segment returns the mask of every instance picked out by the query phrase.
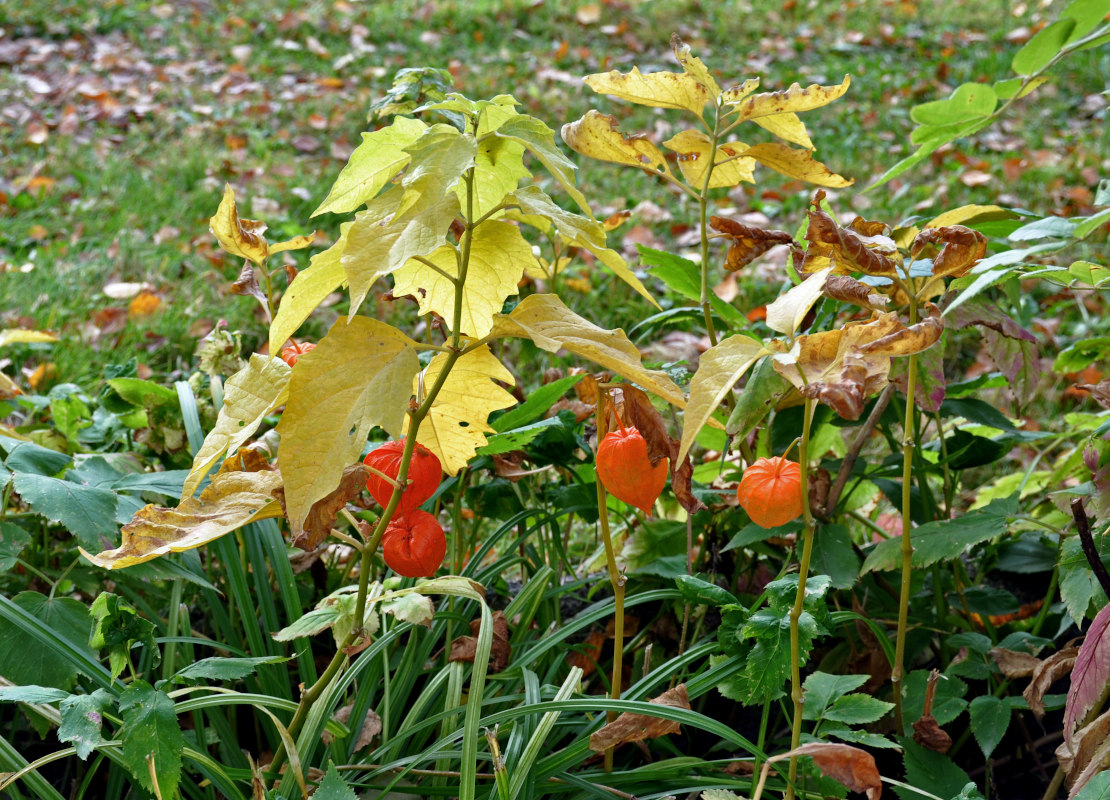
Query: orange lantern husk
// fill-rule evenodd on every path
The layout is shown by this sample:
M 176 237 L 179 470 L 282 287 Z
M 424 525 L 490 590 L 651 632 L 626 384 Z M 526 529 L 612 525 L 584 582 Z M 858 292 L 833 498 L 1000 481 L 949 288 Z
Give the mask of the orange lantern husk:
M 803 503 L 801 479 L 801 466 L 797 463 L 778 456 L 770 458 L 760 458 L 745 470 L 737 490 L 737 500 L 753 522 L 764 528 L 778 527 L 795 519 L 803 514 Z
M 621 501 L 640 509 L 650 516 L 653 506 L 666 484 L 669 460 L 663 458 L 653 466 L 648 456 L 646 442 L 637 428 L 632 426 L 609 432 L 598 446 L 596 461 L 598 477 L 607 491 Z

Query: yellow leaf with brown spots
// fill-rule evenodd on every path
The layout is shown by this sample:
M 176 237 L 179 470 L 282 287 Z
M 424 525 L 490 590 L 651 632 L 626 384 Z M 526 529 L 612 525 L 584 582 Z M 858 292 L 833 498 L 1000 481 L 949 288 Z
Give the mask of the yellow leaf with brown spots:
M 599 160 L 638 167 L 652 173 L 661 172 L 670 174 L 663 153 L 641 133 L 625 137 L 618 128 L 618 121 L 613 117 L 591 109 L 587 114 L 578 120 L 563 126 L 561 134 L 567 145 L 580 154 Z
M 233 189 L 226 183 L 224 194 L 216 214 L 210 218 L 210 230 L 217 238 L 222 248 L 233 255 L 247 259 L 260 265 L 269 255 L 269 247 L 263 235 L 267 227 L 263 222 L 240 218 L 237 213 Z

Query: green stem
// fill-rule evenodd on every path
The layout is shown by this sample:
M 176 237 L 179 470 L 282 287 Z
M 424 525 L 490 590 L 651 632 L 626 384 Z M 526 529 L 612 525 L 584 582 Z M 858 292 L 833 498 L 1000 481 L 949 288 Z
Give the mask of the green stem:
M 805 590 L 809 572 L 815 524 L 809 502 L 808 451 L 814 405 L 813 399 L 806 398 L 804 410 L 803 431 L 799 446 L 799 456 L 804 527 L 799 569 L 798 586 L 794 605 L 790 613 L 791 683 L 791 695 L 793 702 L 793 715 L 791 737 L 791 750 L 797 749 L 800 745 L 803 711 L 803 697 L 801 681 L 801 666 L 799 632 L 799 621 L 804 609 Z M 792 755 L 789 764 L 786 800 L 793 800 L 795 793 L 794 785 L 797 777 L 797 757 Z
M 718 342 L 712 319 L 710 300 L 709 273 L 708 203 L 710 182 L 715 162 L 717 147 L 720 135 L 720 116 L 719 111 L 715 117 L 712 133 L 710 137 L 709 159 L 700 193 L 698 197 L 700 232 L 700 299 L 706 330 L 711 346 L 715 346 Z

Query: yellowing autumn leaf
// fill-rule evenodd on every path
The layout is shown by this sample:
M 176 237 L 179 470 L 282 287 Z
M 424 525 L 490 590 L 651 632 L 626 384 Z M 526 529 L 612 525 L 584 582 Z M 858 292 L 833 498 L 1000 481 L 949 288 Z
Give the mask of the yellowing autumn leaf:
M 519 142 L 494 136 L 487 136 L 478 142 L 478 147 L 474 162 L 474 168 L 472 217 L 476 219 L 484 216 L 498 206 L 506 196 L 515 190 L 523 178 L 530 177 L 531 173 L 523 164 L 524 146 Z M 466 206 L 466 183 L 460 183 L 455 189 L 461 208 Z
M 468 169 L 474 165 L 477 152 L 475 139 L 462 133 L 450 124 L 436 124 L 424 131 L 421 136 L 404 149 L 412 157 L 401 180 L 404 191 L 399 207 L 395 210 L 395 218 L 420 214 L 428 208 L 439 205 L 446 193 L 455 189 Z
M 372 427 L 379 426 L 398 438 L 410 396 L 413 377 L 419 370 L 414 341 L 390 325 L 365 317 L 339 318 L 315 349 L 301 357 L 291 375 L 288 402 L 277 429 L 281 437 L 279 462 L 285 481 L 286 511 L 294 538 L 302 532 L 304 521 L 312 505 L 338 487 L 344 468 L 358 460 Z
M 815 84 L 803 88 L 796 82 L 785 91 L 761 93 L 749 96 L 729 114 L 736 114 L 739 120 L 757 120 L 786 113 L 800 113 L 826 105 L 841 97 L 850 86 L 850 76 L 846 75 L 843 82 L 835 86 L 822 86 Z
M 680 409 L 687 405 L 682 391 L 665 372 L 646 369 L 642 364 L 640 353 L 621 329 L 606 330 L 597 326 L 572 311 L 556 295 L 538 294 L 527 297 L 508 315 L 498 315 L 492 334 L 496 337 L 511 337 L 529 338 L 540 348 L 553 353 L 563 349 L 592 361 L 638 384 L 649 392 L 668 401 Z
M 391 125 L 378 131 L 362 134 L 363 141 L 352 153 L 347 164 L 340 173 L 327 197 L 313 213 L 313 217 L 325 212 L 344 213 L 354 210 L 371 199 L 402 169 L 407 165 L 412 156 L 403 149 L 419 137 L 427 127 L 423 122 L 405 117 L 396 117 Z
M 5 329 L 0 331 L 0 348 L 12 344 L 45 343 L 55 342 L 59 340 L 56 335 L 45 332 L 26 329 Z
M 428 414 L 418 430 L 417 441 L 436 454 L 448 475 L 456 475 L 487 441 L 485 434 L 494 430 L 487 422 L 491 412 L 516 405 L 516 398 L 494 381 L 500 381 L 511 385 L 515 382 L 512 375 L 492 353 L 488 346 L 482 346 L 459 357 L 447 377 Z M 423 385 L 428 388 L 435 383 L 447 359 L 447 354 L 438 354 L 423 373 Z M 406 417 L 405 424 L 407 433 L 408 421 Z M 417 388 L 414 380 L 413 391 Z
M 720 102 L 722 106 L 735 106 L 741 102 L 755 91 L 758 87 L 760 82 L 760 78 L 754 78 L 746 80 L 743 84 L 724 91 L 720 97 Z
M 831 266 L 811 275 L 798 285 L 793 287 L 766 307 L 766 323 L 773 331 L 793 336 L 809 311 L 822 295 L 828 276 L 832 274 L 833 268 Z
M 458 201 L 453 193 L 443 194 L 438 201 L 425 207 L 419 214 L 402 215 L 393 213 L 401 197 L 402 191 L 399 187 L 371 202 L 366 211 L 360 212 L 348 233 L 347 246 L 341 259 L 350 287 L 352 315 L 360 306 L 373 284 L 380 278 L 398 269 L 412 258 L 427 256 L 444 244 L 448 230 L 458 211 Z
M 701 131 L 689 129 L 680 132 L 665 142 L 664 146 L 678 154 L 678 166 L 687 184 L 699 190 L 704 186 L 705 174 L 710 162 L 711 139 Z M 741 182 L 754 182 L 754 169 L 757 162 L 753 159 L 739 155 L 750 148 L 741 142 L 731 142 L 717 147 L 709 188 L 732 187 Z
M 122 542 L 119 548 L 92 555 L 79 548 L 82 555 L 93 563 L 107 569 L 123 568 L 148 561 L 171 552 L 181 552 L 204 545 L 252 522 L 281 515 L 281 507 L 274 494 L 282 487 L 282 476 L 276 471 L 236 472 L 220 472 L 199 497 L 186 497 L 176 509 L 148 505 L 138 511 L 132 520 L 121 528 Z
M 449 328 L 474 338 L 482 338 L 491 331 L 494 315 L 500 311 L 507 297 L 516 294 L 525 264 L 535 262 L 531 247 L 515 225 L 502 221 L 492 220 L 479 225 L 474 231 L 471 242 L 469 263 L 464 284 L 460 320 L 455 320 L 455 279 L 459 270 L 455 247 L 446 245 L 432 252 L 427 258 L 439 271 L 413 259 L 394 273 L 395 285 L 392 293 L 397 296 L 411 295 L 417 298 L 421 315 L 432 311 L 443 317 Z
M 677 461 L 681 463 L 686 456 L 697 435 L 736 383 L 756 361 L 770 352 L 760 342 L 747 336 L 738 334 L 723 340 L 703 354 L 699 361 L 699 366 L 690 383 L 690 394 L 684 417 L 682 437 Z
M 269 254 L 269 247 L 263 235 L 266 229 L 264 222 L 239 218 L 237 213 L 233 189 L 226 183 L 224 194 L 216 214 L 210 218 L 210 230 L 217 238 L 222 248 L 233 255 L 247 259 L 257 264 L 261 264 Z
M 618 129 L 618 123 L 614 117 L 590 109 L 586 115 L 574 122 L 565 124 L 560 132 L 564 140 L 576 152 L 599 160 L 638 167 L 651 172 L 669 172 L 663 153 L 643 135 L 624 136 Z
M 301 249 L 308 247 L 315 241 L 316 235 L 314 231 L 312 234 L 293 237 L 293 238 L 286 241 L 270 245 L 269 250 L 270 254 L 286 251 Z
M 675 33 L 671 40 L 672 51 L 676 59 L 687 74 L 695 79 L 703 88 L 706 92 L 708 102 L 716 102 L 721 92 L 719 86 L 702 61 L 691 54 L 690 48 Z
M 348 235 L 353 222 L 345 222 L 340 227 L 340 236 L 328 249 L 313 256 L 307 269 L 300 271 L 282 296 L 278 310 L 270 327 L 269 342 L 269 353 L 278 353 L 283 345 L 299 328 L 326 297 L 346 283 L 346 274 L 341 260 L 347 245 Z
M 252 437 L 265 416 L 287 401 L 290 367 L 282 360 L 254 353 L 246 366 L 226 381 L 224 389 L 224 400 L 215 425 L 194 457 L 190 471 L 184 483 L 182 498 L 190 498 L 205 476 L 220 458 L 227 452 L 235 452 Z
M 641 105 L 664 108 L 684 109 L 700 115 L 706 105 L 712 98 L 706 88 L 694 74 L 662 71 L 643 74 L 636 66 L 630 73 L 622 73 L 616 70 L 586 76 L 583 81 L 597 93 L 611 95 Z
M 781 174 L 821 186 L 833 188 L 841 188 L 852 185 L 855 180 L 849 180 L 831 171 L 828 167 L 814 159 L 809 151 L 794 149 L 782 144 L 773 142 L 755 145 L 742 152 L 741 155 L 753 158 L 762 164 Z

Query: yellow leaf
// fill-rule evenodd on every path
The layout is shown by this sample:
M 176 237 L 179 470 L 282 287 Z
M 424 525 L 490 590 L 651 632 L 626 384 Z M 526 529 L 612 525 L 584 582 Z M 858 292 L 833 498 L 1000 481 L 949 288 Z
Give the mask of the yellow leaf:
M 226 452 L 235 452 L 251 438 L 267 414 L 285 403 L 287 398 L 290 370 L 289 366 L 279 358 L 268 357 L 257 353 L 252 355 L 247 365 L 227 380 L 224 389 L 224 400 L 215 425 L 194 457 L 190 471 L 184 483 L 182 498 L 191 497 L 207 473 Z
M 758 125 L 782 140 L 797 144 L 809 150 L 814 150 L 815 148 L 804 125 L 798 116 L 792 112 L 759 117 L 752 120 Z
M 380 278 L 398 269 L 415 256 L 427 256 L 444 244 L 448 230 L 458 210 L 458 201 L 453 193 L 445 194 L 417 214 L 391 215 L 401 197 L 402 189 L 396 188 L 371 202 L 366 210 L 357 214 L 355 222 L 348 234 L 348 243 L 341 260 L 350 285 L 351 303 L 350 310 L 352 315 L 360 306 L 373 284 Z
M 743 335 L 733 335 L 707 350 L 700 358 L 698 369 L 691 380 L 689 401 L 685 410 L 681 443 L 677 461 L 681 464 L 700 430 L 709 420 L 733 386 L 756 361 L 770 352 L 759 341 Z
M 455 363 L 418 431 L 417 441 L 437 455 L 447 475 L 456 475 L 487 441 L 485 434 L 495 430 L 487 423 L 490 412 L 516 405 L 516 398 L 494 381 L 500 381 L 511 385 L 515 382 L 512 375 L 491 352 L 488 346 L 484 345 L 461 356 Z M 431 361 L 423 375 L 423 385 L 428 388 L 435 383 L 448 356 L 440 353 Z M 414 379 L 413 392 L 418 387 Z
M 834 268 L 830 266 L 808 277 L 798 285 L 793 287 L 766 307 L 766 323 L 773 331 L 793 336 L 809 311 L 821 296 L 828 276 L 832 273 Z
M 360 457 L 371 427 L 380 426 L 398 438 L 411 394 L 412 378 L 420 370 L 413 341 L 392 326 L 366 317 L 339 318 L 315 349 L 302 356 L 292 372 L 288 402 L 277 428 L 281 438 L 278 460 L 285 480 L 286 510 L 292 533 L 297 536 L 312 505 L 337 487 L 344 469 Z
M 222 248 L 233 255 L 247 259 L 258 265 L 268 257 L 269 249 L 263 234 L 267 226 L 260 221 L 241 219 L 237 214 L 233 188 L 226 183 L 224 194 L 216 214 L 210 218 L 210 230 L 217 238 Z
M 281 506 L 273 494 L 282 487 L 282 476 L 276 471 L 236 472 L 220 472 L 198 498 L 187 497 L 174 509 L 148 505 L 138 511 L 132 520 L 122 527 L 122 542 L 119 548 L 92 555 L 79 548 L 82 555 L 93 563 L 107 569 L 123 568 L 148 561 L 171 552 L 181 552 L 201 546 L 236 530 L 251 522 L 281 516 Z
M 763 143 L 751 147 L 740 154 L 753 158 L 762 164 L 781 174 L 821 186 L 840 188 L 848 186 L 855 182 L 832 172 L 823 164 L 815 160 L 808 150 L 797 150 L 778 143 Z
M 269 246 L 269 254 L 285 251 L 302 249 L 311 245 L 316 240 L 316 233 L 314 232 L 308 235 L 298 236 L 284 242 L 274 244 Z
M 311 257 L 309 268 L 299 272 L 283 295 L 276 315 L 270 327 L 269 342 L 269 352 L 276 354 L 326 297 L 346 283 L 346 274 L 341 260 L 347 246 L 348 234 L 354 222 L 345 222 L 340 227 L 340 236 L 328 249 Z
M 626 137 L 618 130 L 618 123 L 614 117 L 602 114 L 594 109 L 577 121 L 564 125 L 560 133 L 567 145 L 577 152 L 595 159 L 634 166 L 653 172 L 669 172 L 662 152 L 644 136 L 639 134 Z
M 803 112 L 823 106 L 841 97 L 850 86 L 850 76 L 846 75 L 841 85 L 833 86 L 822 86 L 815 84 L 803 88 L 797 83 L 792 84 L 786 91 L 760 93 L 749 97 L 731 113 L 737 114 L 739 120 L 757 120 L 758 118 L 782 114 Z
M 523 165 L 524 146 L 520 142 L 494 136 L 489 136 L 479 141 L 474 163 L 473 199 L 472 218 L 481 218 L 499 205 L 505 197 L 516 189 L 522 179 L 532 175 Z M 461 183 L 456 188 L 460 208 L 466 208 L 466 183 Z
M 454 319 L 455 285 L 451 279 L 459 275 L 455 247 L 445 244 L 427 257 L 443 274 L 418 261 L 410 261 L 394 273 L 395 285 L 393 291 L 395 296 L 413 295 L 418 299 L 420 314 L 434 312 L 443 317 L 449 327 L 475 339 L 485 337 L 492 328 L 494 315 L 500 311 L 506 298 L 517 293 L 525 265 L 534 261 L 532 249 L 517 227 L 507 222 L 494 220 L 483 223 L 474 230 L 465 282 L 460 320 Z
M 1017 218 L 1017 213 L 996 205 L 966 205 L 943 213 L 925 224 L 924 228 L 936 228 L 962 224 L 966 225 L 971 222 Z
M 20 387 L 8 376 L 0 371 L 0 400 L 5 400 L 22 394 Z M 7 435 L 8 428 L 0 426 L 0 431 Z
M 712 99 L 705 86 L 692 74 L 660 71 L 644 74 L 634 66 L 630 73 L 622 73 L 616 70 L 586 76 L 583 81 L 597 93 L 611 95 L 640 105 L 688 110 L 700 115 L 706 103 Z
M 707 168 L 710 158 L 711 139 L 701 131 L 689 129 L 680 132 L 664 143 L 664 146 L 678 154 L 678 166 L 687 184 L 699 190 L 703 187 Z M 748 149 L 748 145 L 738 142 L 731 142 L 717 147 L 709 188 L 732 187 L 743 181 L 754 182 L 754 168 L 756 163 L 754 159 L 739 156 Z
M 406 169 L 402 182 L 404 193 L 395 214 L 395 220 L 408 215 L 418 215 L 428 208 L 439 205 L 445 194 L 454 190 L 467 170 L 474 165 L 477 150 L 475 139 L 462 133 L 451 125 L 436 124 L 424 131 L 421 136 L 404 149 L 411 157 L 411 161 Z
M 759 77 L 747 80 L 739 86 L 730 89 L 723 92 L 720 97 L 721 106 L 735 106 L 741 102 L 758 88 L 760 81 Z
M 658 308 L 658 304 L 641 282 L 629 268 L 621 255 L 606 246 L 606 234 L 603 225 L 595 220 L 572 213 L 561 208 L 536 186 L 527 186 L 516 193 L 514 197 L 529 219 L 536 217 L 553 221 L 560 237 L 567 243 L 584 248 L 592 253 L 615 274 Z
M 715 103 L 721 92 L 720 87 L 700 59 L 691 55 L 690 48 L 674 33 L 671 40 L 672 50 L 676 59 L 687 74 L 695 79 L 707 93 L 707 101 Z
M 362 134 L 363 141 L 352 153 L 347 164 L 340 173 L 327 197 L 313 213 L 313 217 L 325 212 L 344 213 L 351 211 L 373 198 L 386 184 L 394 176 L 407 165 L 411 157 L 404 149 L 419 137 L 427 127 L 423 122 L 405 117 L 396 117 L 391 125 L 378 131 Z
M 58 337 L 50 333 L 25 329 L 4 329 L 0 331 L 0 347 L 6 346 L 12 344 L 47 343 L 58 341 Z
M 494 337 L 510 336 L 531 339 L 538 347 L 553 353 L 563 349 L 588 359 L 638 384 L 648 391 L 680 408 L 687 404 L 682 391 L 665 372 L 645 369 L 642 364 L 640 353 L 621 329 L 606 330 L 597 326 L 573 312 L 556 295 L 538 294 L 527 297 L 508 315 L 498 315 L 493 332 Z

